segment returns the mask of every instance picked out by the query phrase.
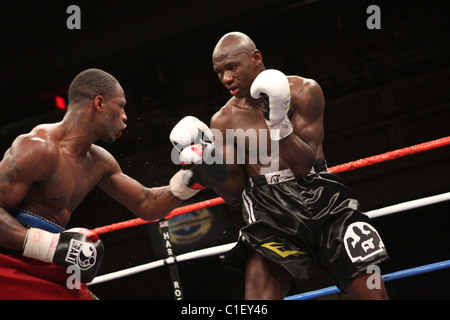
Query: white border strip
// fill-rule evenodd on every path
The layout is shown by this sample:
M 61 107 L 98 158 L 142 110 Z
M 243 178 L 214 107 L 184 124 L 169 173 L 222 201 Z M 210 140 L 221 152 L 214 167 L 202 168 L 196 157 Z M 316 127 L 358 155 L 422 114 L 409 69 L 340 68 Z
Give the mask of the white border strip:
M 374 210 L 364 213 L 371 218 L 376 218 L 382 216 L 430 205 L 445 201 L 450 200 L 450 192 L 438 195 L 427 197 L 398 204 L 379 209 Z M 174 263 L 175 259 L 172 257 L 156 261 L 104 275 L 98 276 L 90 283 L 88 285 L 93 285 L 117 279 L 142 272 L 168 264 Z M 175 257 L 177 262 L 206 257 L 224 253 L 232 249 L 236 244 L 236 242 L 213 247 L 207 248 L 183 254 Z

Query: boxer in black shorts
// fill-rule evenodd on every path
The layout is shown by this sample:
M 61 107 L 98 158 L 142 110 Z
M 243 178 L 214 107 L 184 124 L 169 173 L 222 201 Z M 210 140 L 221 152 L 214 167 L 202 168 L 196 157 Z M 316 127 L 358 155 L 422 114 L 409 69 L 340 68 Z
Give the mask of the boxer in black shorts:
M 270 260 L 284 267 L 298 285 L 309 278 L 311 273 L 318 262 L 323 264 L 339 288 L 343 290 L 354 277 L 365 271 L 368 266 L 376 264 L 387 258 L 383 242 L 375 229 L 370 225 L 369 218 L 358 210 L 358 201 L 354 199 L 350 191 L 339 177 L 329 172 L 312 172 L 302 179 L 295 179 L 287 168 L 283 181 L 279 181 L 279 172 L 251 178 L 251 187 L 243 191 L 244 217 L 248 225 L 241 230 L 239 245 L 253 250 Z M 277 206 L 272 203 L 281 203 Z
M 214 49 L 212 57 L 214 71 L 233 97 L 212 117 L 210 125 L 214 133 L 230 172 L 227 180 L 213 190 L 231 205 L 242 205 L 244 218 L 248 225 L 241 229 L 238 244 L 229 254 L 231 261 L 239 257 L 246 268 L 245 299 L 283 299 L 293 284 L 298 284 L 307 279 L 317 262 L 323 264 L 338 287 L 352 299 L 388 299 L 382 279 L 379 287 L 371 289 L 368 285 L 370 274 L 366 268 L 389 258 L 378 232 L 370 225 L 368 217 L 358 211 L 358 203 L 342 180 L 337 176 L 327 171 L 323 143 L 324 134 L 323 119 L 325 104 L 321 88 L 314 80 L 295 76 L 286 76 L 278 70 L 266 70 L 261 53 L 249 37 L 239 32 L 232 32 L 223 36 Z M 265 146 L 271 162 L 265 162 L 260 149 Z M 252 141 L 252 134 L 258 137 Z

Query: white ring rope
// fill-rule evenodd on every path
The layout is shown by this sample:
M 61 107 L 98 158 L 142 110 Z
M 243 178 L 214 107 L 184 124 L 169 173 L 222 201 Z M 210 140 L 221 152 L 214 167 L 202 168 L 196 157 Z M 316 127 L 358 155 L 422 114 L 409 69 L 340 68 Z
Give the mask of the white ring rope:
M 405 211 L 435 204 L 441 202 L 445 201 L 450 200 L 450 192 L 437 195 L 409 201 L 394 205 L 388 206 L 383 208 L 370 211 L 365 213 L 367 215 L 371 218 L 374 218 L 395 213 Z
M 98 276 L 90 283 L 87 285 L 93 285 L 117 279 L 135 274 L 162 266 L 166 264 L 171 264 L 175 262 L 175 259 L 178 262 L 188 260 L 196 259 L 224 253 L 232 249 L 236 244 L 236 242 L 203 249 L 179 255 L 175 258 L 171 257 L 166 259 L 163 259 L 145 264 L 99 276 Z M 450 200 L 450 192 L 410 201 L 366 212 L 365 214 L 371 218 L 376 218 L 382 216 L 431 205 L 445 201 Z
M 95 279 L 87 285 L 92 285 L 100 283 L 117 279 L 145 271 L 162 266 L 166 264 L 171 264 L 176 261 L 178 262 L 211 256 L 223 253 L 231 250 L 236 243 L 231 243 L 222 245 L 203 249 L 183 254 L 176 256 L 176 258 L 172 257 L 167 258 L 134 267 L 111 273 L 95 277 Z

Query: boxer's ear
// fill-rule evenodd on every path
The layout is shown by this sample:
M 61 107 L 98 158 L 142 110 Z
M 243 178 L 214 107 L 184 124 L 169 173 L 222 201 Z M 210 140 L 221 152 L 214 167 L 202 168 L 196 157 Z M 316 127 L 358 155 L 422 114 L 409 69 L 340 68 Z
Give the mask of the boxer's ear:
M 104 100 L 103 96 L 99 95 L 97 95 L 94 99 L 94 107 L 95 107 L 97 111 L 102 112 L 103 110 L 105 100 Z
M 263 59 L 262 60 L 262 55 L 260 51 L 258 50 L 256 50 L 252 53 L 251 58 L 253 58 L 254 62 L 257 67 L 261 64 Z

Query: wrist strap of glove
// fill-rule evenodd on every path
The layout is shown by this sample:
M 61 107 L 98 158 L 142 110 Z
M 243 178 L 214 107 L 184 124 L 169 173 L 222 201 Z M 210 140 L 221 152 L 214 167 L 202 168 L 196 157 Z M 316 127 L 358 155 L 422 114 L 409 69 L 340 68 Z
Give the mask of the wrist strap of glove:
M 190 198 L 200 191 L 200 189 L 193 189 L 188 187 L 189 181 L 193 173 L 191 170 L 180 170 L 172 177 L 169 183 L 170 190 L 175 197 L 181 200 L 185 200 Z
M 267 120 L 267 124 L 270 131 L 270 136 L 271 140 L 276 141 L 278 141 L 286 137 L 293 132 L 293 128 L 291 123 L 288 117 L 286 115 L 280 122 L 275 123 L 271 123 Z
M 44 262 L 52 262 L 55 252 L 57 244 L 59 240 L 59 234 L 52 233 L 36 228 L 30 228 L 27 233 L 24 244 L 23 255 L 26 257 L 32 258 L 40 260 Z

